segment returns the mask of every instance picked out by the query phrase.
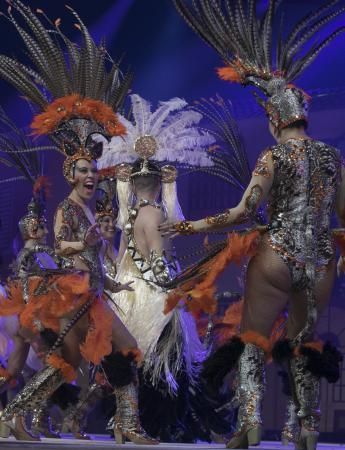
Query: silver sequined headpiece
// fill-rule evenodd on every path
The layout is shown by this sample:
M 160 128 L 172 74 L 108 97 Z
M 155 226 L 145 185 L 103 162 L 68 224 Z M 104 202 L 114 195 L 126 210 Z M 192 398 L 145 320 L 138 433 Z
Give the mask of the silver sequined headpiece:
M 345 26 L 341 26 L 323 38 L 316 40 L 318 32 L 345 11 L 345 6 L 338 6 L 339 0 L 331 0 L 310 12 L 295 24 L 287 34 L 284 29 L 277 33 L 273 32 L 273 26 L 277 13 L 277 6 L 281 2 L 270 0 L 263 15 L 257 13 L 256 8 L 258 0 L 242 0 L 227 2 L 208 0 L 174 0 L 174 4 L 184 19 L 200 37 L 215 49 L 225 63 L 225 67 L 218 69 L 218 75 L 224 80 L 245 85 L 251 84 L 260 89 L 267 97 L 267 102 L 259 98 L 259 103 L 264 106 L 269 117 L 274 126 L 281 129 L 297 121 L 307 119 L 309 97 L 300 89 L 290 84 L 314 61 L 318 55 L 332 40 L 345 31 Z M 318 45 L 310 45 L 316 41 Z

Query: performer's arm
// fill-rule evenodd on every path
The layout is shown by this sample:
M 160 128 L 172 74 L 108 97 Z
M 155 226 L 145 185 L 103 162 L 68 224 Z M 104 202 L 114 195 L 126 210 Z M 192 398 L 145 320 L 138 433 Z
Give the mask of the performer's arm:
M 207 232 L 211 230 L 216 230 L 228 227 L 235 224 L 245 223 L 253 219 L 260 205 L 266 198 L 272 186 L 274 175 L 274 167 L 271 152 L 269 149 L 260 155 L 250 182 L 241 200 L 237 206 L 214 216 L 210 216 L 200 220 L 192 222 L 183 222 L 175 225 L 175 230 L 183 234 L 188 234 L 188 229 L 184 230 L 182 227 L 189 228 L 190 234 L 194 232 Z M 164 227 L 159 228 L 165 232 Z M 181 227 L 179 230 L 179 224 Z
M 54 223 L 55 245 L 55 250 L 58 255 L 65 256 L 71 256 L 76 254 L 84 250 L 86 245 L 84 241 L 71 241 L 73 224 L 73 219 L 69 217 L 59 208 L 56 213 Z

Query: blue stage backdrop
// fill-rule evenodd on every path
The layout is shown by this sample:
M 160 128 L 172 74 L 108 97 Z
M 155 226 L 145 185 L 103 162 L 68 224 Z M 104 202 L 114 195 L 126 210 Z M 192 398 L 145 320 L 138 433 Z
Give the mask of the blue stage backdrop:
M 248 89 L 221 81 L 216 76 L 215 69 L 222 64 L 216 53 L 197 37 L 175 11 L 172 0 L 101 0 L 94 2 L 79 0 L 69 0 L 68 4 L 76 9 L 97 40 L 105 37 L 108 50 L 114 59 L 123 57 L 124 68 L 130 67 L 135 75 L 133 90 L 156 105 L 158 101 L 177 96 L 185 98 L 188 102 L 218 94 L 231 100 L 252 165 L 260 152 L 273 142 L 267 130 L 267 122 Z M 313 95 L 310 120 L 310 132 L 314 137 L 322 139 L 345 151 L 345 81 L 344 72 L 345 38 L 342 34 L 319 57 L 298 81 L 298 85 Z M 240 197 L 220 180 L 215 180 L 206 175 L 195 174 L 179 180 L 179 192 L 183 209 L 186 217 L 195 218 L 229 207 Z M 12 257 L 12 243 L 17 234 L 16 225 L 30 198 L 30 186 L 24 182 L 0 184 L 0 233 L 1 273 L 3 277 L 8 273 L 8 266 Z M 345 432 L 345 373 L 336 386 L 324 387 L 322 392 L 324 408 L 323 432 Z M 320 326 L 320 334 L 331 334 L 345 350 L 345 340 L 343 319 L 345 283 L 337 281 L 332 305 L 322 318 Z M 62 176 L 62 156 L 49 152 L 45 156 L 46 173 L 52 178 L 53 193 L 48 206 L 49 224 L 51 228 L 53 211 L 68 192 L 68 188 Z M 31 119 L 30 107 L 6 82 L 0 81 L 0 102 L 5 111 L 22 127 L 28 126 Z M 31 0 L 27 2 L 33 9 L 40 8 L 53 20 L 61 17 L 63 31 L 73 38 L 78 38 L 78 31 L 73 25 L 73 18 L 64 5 L 66 1 Z M 266 404 L 266 418 L 265 427 L 269 430 L 278 430 L 281 425 L 284 402 L 279 394 L 281 387 L 272 369 L 270 390 Z M 282 0 L 280 7 L 286 24 L 294 22 L 312 9 L 322 4 L 324 0 Z M 10 24 L 0 15 L 1 39 L 0 52 L 9 55 L 23 55 L 22 46 Z M 230 268 L 220 285 L 221 290 L 239 290 L 237 279 L 238 270 Z M 4 179 L 14 173 L 2 165 L 0 179 Z M 335 27 L 345 22 L 344 14 L 330 28 Z M 187 243 L 181 238 L 176 244 L 178 249 Z M 1 0 L 0 7 L 3 11 L 7 8 L 7 1 Z M 262 11 L 268 1 L 263 0 L 258 3 Z

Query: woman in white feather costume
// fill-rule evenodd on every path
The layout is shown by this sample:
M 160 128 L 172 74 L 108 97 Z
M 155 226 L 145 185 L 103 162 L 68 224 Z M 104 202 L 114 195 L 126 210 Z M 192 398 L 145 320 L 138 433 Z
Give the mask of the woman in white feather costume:
M 176 422 L 188 420 L 188 404 L 193 403 L 186 392 L 192 387 L 197 390 L 199 366 L 205 357 L 205 349 L 199 339 L 193 317 L 181 307 L 167 314 L 163 314 L 168 291 L 164 288 L 178 270 L 178 264 L 171 254 L 169 242 L 163 239 L 158 231 L 158 225 L 166 220 L 172 221 L 183 216 L 177 197 L 176 184 L 177 170 L 171 165 L 161 165 L 167 163 L 188 166 L 212 166 L 205 150 L 214 142 L 214 138 L 200 130 L 197 126 L 202 118 L 202 114 L 189 110 L 184 100 L 176 98 L 161 104 L 153 113 L 149 103 L 137 95 L 131 95 L 132 122 L 120 117 L 127 130 L 126 137 L 112 139 L 109 145 L 105 145 L 103 155 L 99 162 L 99 169 L 105 169 L 116 166 L 119 209 L 118 227 L 123 231 L 118 259 L 117 281 L 121 283 L 132 282 L 133 292 L 121 292 L 115 295 L 112 306 L 135 338 L 143 355 L 141 401 L 142 422 L 152 435 L 168 440 L 178 432 Z M 191 439 L 202 436 L 189 435 Z

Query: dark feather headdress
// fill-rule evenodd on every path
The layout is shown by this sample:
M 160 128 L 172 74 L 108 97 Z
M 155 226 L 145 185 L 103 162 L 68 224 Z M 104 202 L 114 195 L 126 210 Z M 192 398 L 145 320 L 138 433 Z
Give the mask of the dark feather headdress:
M 43 167 L 42 152 L 52 150 L 59 151 L 58 147 L 54 146 L 39 145 L 35 145 L 30 137 L 9 118 L 0 106 L 0 163 L 1 163 L 18 171 L 21 176 L 0 181 L 4 182 L 21 179 L 27 180 L 32 184 L 33 190 L 33 196 L 27 207 L 27 213 L 19 220 L 19 227 L 24 240 L 30 238 L 30 230 L 34 227 L 38 226 L 40 222 L 45 222 L 45 211 L 46 199 L 49 189 L 49 183 L 47 178 L 43 173 Z
M 132 77 L 131 73 L 121 74 L 119 63 L 112 60 L 105 49 L 104 41 L 97 45 L 89 34 L 88 30 L 76 12 L 72 8 L 67 7 L 77 22 L 75 26 L 80 30 L 82 37 L 81 46 L 72 41 L 61 31 L 59 18 L 53 24 L 41 9 L 35 13 L 19 0 L 11 0 L 7 18 L 13 25 L 22 39 L 30 61 L 29 65 L 23 64 L 16 59 L 0 54 L 0 76 L 9 82 L 37 108 L 39 112 L 33 119 L 31 126 L 35 135 L 47 134 L 60 142 L 67 157 L 64 168 L 64 174 L 68 180 L 72 165 L 78 159 L 97 159 L 101 151 L 101 145 L 94 142 L 91 136 L 98 133 L 108 137 L 125 134 L 125 127 L 119 122 L 115 112 L 121 107 L 130 85 Z M 15 19 L 14 12 L 18 14 L 21 24 Z M 48 23 L 48 29 L 43 23 L 39 15 Z
M 203 98 L 195 102 L 192 108 L 198 112 L 203 116 L 205 124 L 203 130 L 211 135 L 215 138 L 216 145 L 210 147 L 208 151 L 209 156 L 213 162 L 213 166 L 197 168 L 197 171 L 205 172 L 221 179 L 242 193 L 244 192 L 250 182 L 252 176 L 248 156 L 237 124 L 234 118 L 231 101 L 225 100 L 218 94 L 210 99 Z M 264 223 L 263 213 L 260 209 L 256 214 L 255 221 L 260 224 Z
M 310 13 L 297 23 L 284 39 L 281 33 L 276 40 L 273 34 L 273 22 L 275 18 L 278 0 L 270 0 L 263 17 L 259 18 L 256 9 L 257 0 L 195 0 L 191 2 L 187 0 L 174 0 L 176 8 L 193 30 L 220 55 L 226 66 L 218 70 L 218 74 L 222 79 L 246 85 L 250 84 L 256 86 L 269 98 L 264 105 L 271 121 L 279 130 L 298 120 L 307 120 L 308 104 L 309 98 L 304 92 L 291 84 L 314 60 L 317 56 L 332 40 L 345 31 L 344 25 L 337 29 L 324 39 L 313 45 L 311 41 L 323 27 L 345 11 L 345 7 L 335 8 L 339 0 L 329 1 L 318 9 Z M 276 53 L 274 57 L 272 50 L 276 46 Z M 263 105 L 263 100 L 258 100 Z

